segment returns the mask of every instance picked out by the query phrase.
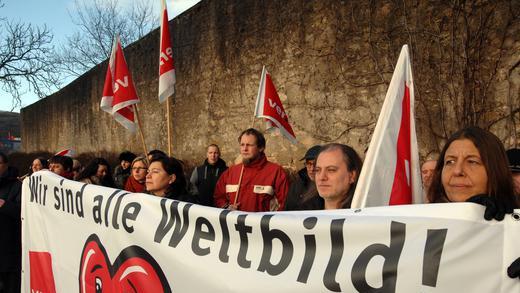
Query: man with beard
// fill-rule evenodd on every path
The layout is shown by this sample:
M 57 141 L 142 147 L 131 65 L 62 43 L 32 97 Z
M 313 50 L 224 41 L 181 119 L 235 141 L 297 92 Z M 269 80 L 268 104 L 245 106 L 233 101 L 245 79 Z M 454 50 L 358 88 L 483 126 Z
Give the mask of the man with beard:
M 190 180 L 191 184 L 196 188 L 195 194 L 198 194 L 199 204 L 207 206 L 214 206 L 213 195 L 217 181 L 224 171 L 227 169 L 226 162 L 220 158 L 220 152 L 219 147 L 215 144 L 210 144 L 207 149 L 207 157 L 203 165 L 196 167 L 193 171 Z
M 242 157 L 242 163 L 233 166 L 223 173 L 217 183 L 214 194 L 214 199 L 216 207 L 252 212 L 257 212 L 283 210 L 289 186 L 286 174 L 280 165 L 267 161 L 265 154 L 265 137 L 256 129 L 251 128 L 242 132 L 238 139 L 240 146 L 240 153 Z
M 21 187 L 21 182 L 17 180 L 18 172 L 15 168 L 8 165 L 8 158 L 5 154 L 0 152 L 0 250 L 0 292 L 20 292 L 21 268 L 21 222 L 20 217 L 21 203 L 20 199 Z

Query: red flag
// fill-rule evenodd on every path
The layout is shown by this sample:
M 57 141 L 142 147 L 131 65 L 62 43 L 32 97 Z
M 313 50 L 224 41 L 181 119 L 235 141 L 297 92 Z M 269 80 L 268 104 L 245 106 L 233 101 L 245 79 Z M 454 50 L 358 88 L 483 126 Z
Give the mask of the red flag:
M 75 156 L 76 153 L 75 152 L 73 149 L 66 149 L 62 150 L 56 153 L 55 156 L 66 156 L 71 157 Z
M 297 143 L 294 133 L 288 119 L 288 116 L 285 111 L 272 80 L 264 65 L 261 77 L 255 111 L 255 117 L 261 118 L 265 118 L 267 123 L 267 129 L 278 128 L 280 132 L 290 141 L 295 144 Z
M 174 62 L 173 57 L 173 53 L 170 36 L 168 21 L 168 17 L 166 4 L 165 0 L 162 0 L 161 30 L 160 39 L 160 46 L 159 69 L 159 89 L 158 93 L 160 103 L 164 102 L 167 98 L 173 95 L 175 90 L 174 86 L 176 82 Z
M 136 131 L 135 122 L 135 117 L 132 104 L 133 105 L 139 102 L 132 78 L 125 59 L 119 38 L 117 35 L 113 46 L 105 81 L 102 100 L 100 105 L 101 109 L 113 115 L 116 121 L 132 132 Z
M 414 108 L 414 86 L 410 59 L 407 44 L 402 49 L 379 116 L 357 185 L 351 207 L 355 208 L 416 203 L 422 203 L 422 192 L 418 151 L 415 127 Z

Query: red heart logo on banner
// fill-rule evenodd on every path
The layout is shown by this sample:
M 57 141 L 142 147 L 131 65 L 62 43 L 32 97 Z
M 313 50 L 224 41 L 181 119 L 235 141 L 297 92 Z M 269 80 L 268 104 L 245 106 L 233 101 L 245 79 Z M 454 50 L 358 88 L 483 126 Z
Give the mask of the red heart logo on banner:
M 82 253 L 79 277 L 80 293 L 96 293 L 100 292 L 107 293 L 132 292 L 172 292 L 165 276 L 160 267 L 150 254 L 140 247 L 136 246 L 131 246 L 123 249 L 112 265 L 110 262 L 107 254 L 97 235 L 92 234 L 87 240 Z
M 37 292 L 54 293 L 56 292 L 53 272 L 52 265 L 52 257 L 50 253 L 45 251 L 41 252 L 33 251 L 29 251 L 30 271 L 30 292 Z

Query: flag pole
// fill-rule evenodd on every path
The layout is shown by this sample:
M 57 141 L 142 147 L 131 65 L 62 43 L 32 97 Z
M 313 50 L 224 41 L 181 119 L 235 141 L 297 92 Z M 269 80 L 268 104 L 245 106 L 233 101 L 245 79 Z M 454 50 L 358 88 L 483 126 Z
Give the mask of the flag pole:
M 142 130 L 141 121 L 139 114 L 137 105 L 135 104 L 133 104 L 134 112 L 135 112 L 138 125 L 139 131 L 140 136 L 143 147 L 145 157 L 148 153 L 147 148 L 145 142 L 144 135 Z
M 171 124 L 170 105 L 170 99 L 168 96 L 166 106 L 167 124 L 168 142 L 168 156 L 172 157 L 172 133 Z

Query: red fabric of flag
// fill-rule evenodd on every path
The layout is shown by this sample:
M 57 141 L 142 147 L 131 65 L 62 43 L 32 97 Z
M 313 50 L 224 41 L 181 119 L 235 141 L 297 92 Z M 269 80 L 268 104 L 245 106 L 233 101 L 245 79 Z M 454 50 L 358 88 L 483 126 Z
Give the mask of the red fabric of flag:
M 278 128 L 281 134 L 285 136 L 290 141 L 293 143 L 297 143 L 297 141 L 293 130 L 289 122 L 289 119 L 287 114 L 280 99 L 270 75 L 264 67 L 261 78 L 255 111 L 255 117 L 265 118 L 268 123 L 268 129 L 274 127 Z
M 133 108 L 133 105 L 139 102 L 139 99 L 127 64 L 124 56 L 119 37 L 116 37 L 112 51 L 106 76 L 101 103 L 101 109 L 113 115 L 116 121 L 132 132 L 136 131 L 135 122 L 135 116 Z

